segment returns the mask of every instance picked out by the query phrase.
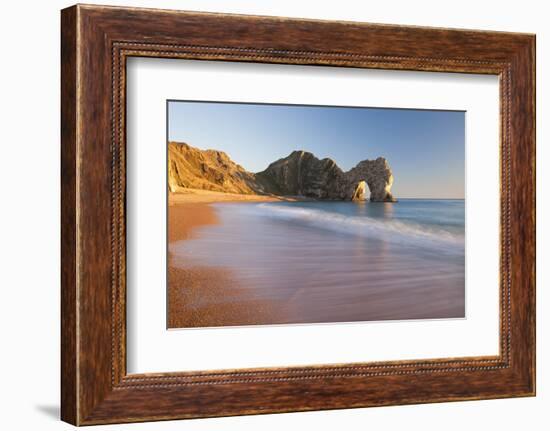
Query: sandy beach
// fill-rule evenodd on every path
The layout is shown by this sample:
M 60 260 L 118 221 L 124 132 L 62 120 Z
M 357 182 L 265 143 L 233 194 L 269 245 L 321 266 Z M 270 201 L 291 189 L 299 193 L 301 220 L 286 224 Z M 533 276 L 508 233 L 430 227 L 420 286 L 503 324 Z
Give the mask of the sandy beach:
M 232 202 L 266 202 L 303 200 L 303 198 L 268 195 L 245 194 L 227 193 L 205 190 L 186 188 L 188 189 L 182 189 L 176 193 L 169 193 L 168 202 L 170 206 L 182 204 L 197 203 Z
M 182 268 L 173 264 L 173 256 L 169 252 L 168 261 L 168 328 L 253 324 L 270 319 L 271 308 L 261 301 L 248 297 L 230 270 L 225 268 L 196 266 Z M 210 204 L 216 202 L 265 202 L 286 200 L 288 199 L 267 196 L 235 194 L 188 189 L 183 193 L 169 194 L 168 229 L 168 243 L 172 243 L 193 238 L 198 227 L 217 224 L 219 221 Z

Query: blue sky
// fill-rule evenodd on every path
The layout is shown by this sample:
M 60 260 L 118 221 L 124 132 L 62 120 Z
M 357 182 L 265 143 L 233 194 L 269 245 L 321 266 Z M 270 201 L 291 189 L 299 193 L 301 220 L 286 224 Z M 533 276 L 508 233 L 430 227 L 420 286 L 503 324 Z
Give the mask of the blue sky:
M 461 111 L 446 111 L 282 105 L 168 101 L 168 137 L 170 141 L 184 142 L 201 149 L 213 149 L 225 151 L 231 159 L 251 172 L 258 172 L 265 169 L 269 163 L 286 156 L 294 150 L 304 150 L 312 152 L 319 158 L 330 157 L 346 172 L 362 160 L 383 156 L 388 160 L 394 175 L 393 195 L 399 198 L 464 198 L 465 152 L 465 113 Z

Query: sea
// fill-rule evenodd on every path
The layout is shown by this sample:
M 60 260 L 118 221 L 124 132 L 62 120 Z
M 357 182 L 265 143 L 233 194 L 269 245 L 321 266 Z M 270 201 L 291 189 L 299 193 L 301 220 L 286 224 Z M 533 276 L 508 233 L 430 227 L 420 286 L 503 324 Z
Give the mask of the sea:
M 192 239 L 176 242 L 169 245 L 174 264 L 182 268 L 201 267 L 220 267 L 230 270 L 242 287 L 243 297 L 221 297 L 218 301 L 240 301 L 251 297 L 277 306 L 276 318 L 258 324 L 318 323 L 461 318 L 465 318 L 465 200 L 400 199 L 397 203 L 316 201 L 300 202 L 224 203 L 212 204 L 220 223 L 198 227 Z

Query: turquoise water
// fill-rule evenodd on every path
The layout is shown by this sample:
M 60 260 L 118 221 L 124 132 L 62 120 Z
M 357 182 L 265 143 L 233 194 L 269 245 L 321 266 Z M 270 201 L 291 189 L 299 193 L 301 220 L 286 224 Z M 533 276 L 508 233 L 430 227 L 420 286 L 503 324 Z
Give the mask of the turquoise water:
M 464 252 L 464 200 L 427 200 L 405 199 L 395 203 L 345 202 L 300 202 L 256 204 L 242 211 L 250 214 L 255 213 L 259 217 L 267 217 L 291 224 L 312 227 L 338 233 L 376 239 L 390 243 L 405 244 L 447 252 Z
M 174 264 L 182 268 L 203 267 L 220 267 L 230 270 L 242 288 L 236 293 L 207 300 L 220 302 L 258 300 L 273 305 L 274 309 L 262 324 L 342 322 L 439 318 L 465 317 L 464 200 L 423 200 L 403 199 L 396 203 L 346 202 L 222 203 L 212 205 L 219 219 L 220 224 L 198 227 L 194 239 L 169 244 Z

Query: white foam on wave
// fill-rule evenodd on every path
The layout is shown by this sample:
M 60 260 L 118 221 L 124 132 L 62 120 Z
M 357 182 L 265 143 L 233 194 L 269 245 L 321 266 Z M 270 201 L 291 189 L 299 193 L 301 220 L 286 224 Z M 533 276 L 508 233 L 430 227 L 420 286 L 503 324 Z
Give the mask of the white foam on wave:
M 251 208 L 256 214 L 312 226 L 331 231 L 347 234 L 358 235 L 402 244 L 451 247 L 455 250 L 464 250 L 464 235 L 451 232 L 442 228 L 412 222 L 393 219 L 382 219 L 365 216 L 350 216 L 319 209 L 268 204 L 258 204 Z

